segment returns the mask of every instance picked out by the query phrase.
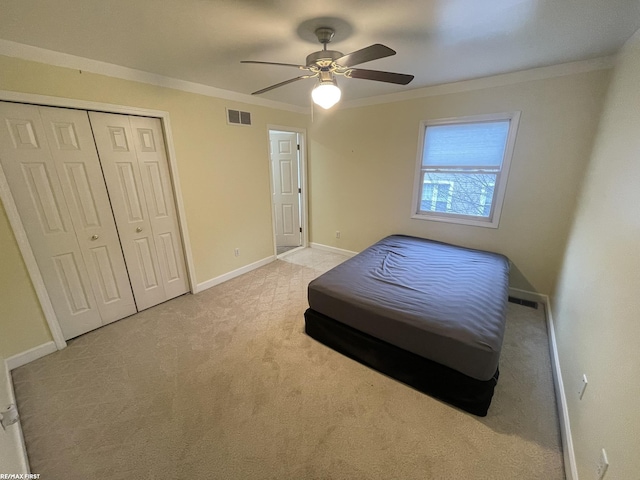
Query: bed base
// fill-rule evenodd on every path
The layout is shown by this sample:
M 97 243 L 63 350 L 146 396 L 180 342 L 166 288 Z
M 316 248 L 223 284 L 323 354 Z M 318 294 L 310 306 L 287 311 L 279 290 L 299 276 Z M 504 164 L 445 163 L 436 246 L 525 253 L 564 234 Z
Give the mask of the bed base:
M 483 417 L 487 415 L 499 374 L 498 369 L 490 380 L 484 381 L 475 379 L 450 368 L 392 345 L 330 318 L 309 308 L 305 313 L 305 331 L 311 337 L 339 352 L 361 363 L 431 396 L 475 415 Z

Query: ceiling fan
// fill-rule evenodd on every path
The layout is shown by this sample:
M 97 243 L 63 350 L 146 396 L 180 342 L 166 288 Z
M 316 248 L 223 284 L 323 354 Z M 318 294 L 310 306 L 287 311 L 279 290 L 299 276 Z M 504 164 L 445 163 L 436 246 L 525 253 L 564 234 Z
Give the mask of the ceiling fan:
M 337 85 L 335 76 L 340 75 L 349 78 L 365 79 L 402 85 L 406 85 L 412 81 L 415 76 L 406 74 L 356 68 L 351 67 L 367 62 L 391 56 L 397 54 L 394 50 L 382 44 L 375 44 L 345 55 L 339 51 L 327 50 L 327 44 L 331 42 L 335 32 L 332 28 L 322 27 L 314 30 L 319 42 L 323 45 L 323 49 L 307 56 L 305 65 L 247 60 L 240 63 L 272 65 L 292 67 L 307 71 L 309 73 L 267 87 L 252 93 L 252 95 L 258 95 L 303 79 L 319 78 L 319 82 L 312 92 L 313 102 L 326 109 L 334 105 L 340 100 L 341 92 Z

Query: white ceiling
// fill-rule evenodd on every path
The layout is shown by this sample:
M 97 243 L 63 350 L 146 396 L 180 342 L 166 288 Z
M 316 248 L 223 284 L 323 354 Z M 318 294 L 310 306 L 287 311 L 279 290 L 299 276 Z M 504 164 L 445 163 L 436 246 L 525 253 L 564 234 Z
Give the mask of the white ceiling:
M 640 0 L 324 0 L 320 2 L 303 2 L 299 0 L 50 0 L 0 0 L 0 39 L 12 41 L 245 94 L 300 75 L 301 71 L 286 67 L 239 64 L 241 59 L 303 64 L 307 55 L 321 48 L 312 32 L 319 26 L 332 26 L 338 31 L 329 48 L 347 53 L 375 43 L 385 44 L 398 52 L 395 56 L 364 64 L 363 68 L 414 74 L 415 80 L 406 87 L 364 80 L 338 78 L 346 101 L 456 81 L 614 54 L 640 26 Z M 307 107 L 314 80 L 303 80 L 263 94 L 264 98 L 299 106 Z

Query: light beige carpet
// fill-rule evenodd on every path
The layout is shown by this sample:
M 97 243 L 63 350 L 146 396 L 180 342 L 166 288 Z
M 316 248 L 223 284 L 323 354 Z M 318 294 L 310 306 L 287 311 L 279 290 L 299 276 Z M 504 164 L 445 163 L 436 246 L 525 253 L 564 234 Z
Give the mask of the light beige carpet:
M 13 371 L 13 378 L 32 471 L 45 480 L 112 479 L 563 479 L 564 475 L 543 311 L 509 304 L 508 325 L 501 363 L 501 375 L 488 417 L 478 418 L 435 400 L 340 355 L 303 334 L 307 282 L 345 258 L 328 252 L 306 249 L 197 295 L 186 295 L 70 341 L 67 348 Z

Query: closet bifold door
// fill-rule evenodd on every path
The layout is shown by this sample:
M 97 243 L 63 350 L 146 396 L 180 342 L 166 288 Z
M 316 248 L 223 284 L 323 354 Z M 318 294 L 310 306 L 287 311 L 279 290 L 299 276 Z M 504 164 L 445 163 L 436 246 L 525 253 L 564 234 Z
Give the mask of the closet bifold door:
M 135 313 L 136 309 L 105 186 L 87 114 L 83 111 L 0 102 L 0 112 L 3 122 L 0 133 L 0 160 L 9 184 L 10 190 L 65 339 L 69 339 L 113 321 Z
M 188 286 L 184 256 L 169 173 L 161 125 L 159 119 L 93 112 L 89 112 L 90 119 L 98 152 L 118 229 L 135 299 L 139 311 L 188 292 Z

